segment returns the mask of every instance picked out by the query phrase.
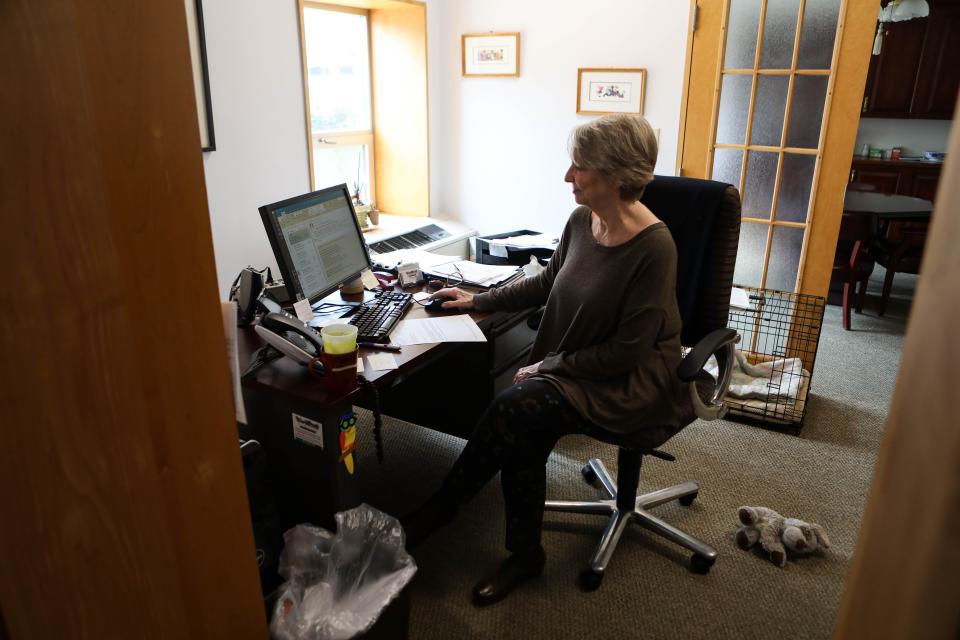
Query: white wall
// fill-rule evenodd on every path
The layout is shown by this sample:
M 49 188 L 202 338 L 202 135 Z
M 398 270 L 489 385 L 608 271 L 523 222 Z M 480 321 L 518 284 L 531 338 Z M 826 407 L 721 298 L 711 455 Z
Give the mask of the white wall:
M 915 156 L 922 155 L 923 151 L 945 151 L 952 121 L 939 120 L 862 118 L 859 125 L 855 149 L 855 153 L 859 154 L 864 144 L 887 150 L 896 147 L 902 147 L 902 155 Z
M 309 179 L 297 14 L 295 0 L 206 0 L 203 5 L 216 149 L 204 154 L 207 192 L 220 288 L 224 299 L 234 277 L 245 265 L 276 267 L 257 207 L 309 191 Z
M 562 177 L 569 163 L 565 145 L 570 130 L 590 117 L 576 115 L 577 67 L 647 68 L 645 115 L 662 134 L 657 172 L 673 176 L 681 102 L 689 3 L 684 0 L 592 0 L 588 3 L 550 0 L 442 0 L 442 8 L 435 2 L 428 7 L 439 23 L 429 42 L 431 73 L 440 75 L 431 87 L 431 179 L 433 212 L 440 215 L 451 214 L 485 234 L 524 227 L 539 230 L 559 230 L 575 204 Z M 520 76 L 516 78 L 462 78 L 460 66 L 460 34 L 492 31 L 521 32 Z
M 569 130 L 590 118 L 575 114 L 577 67 L 644 67 L 648 70 L 645 115 L 662 132 L 658 173 L 673 174 L 679 120 L 689 4 L 686 0 L 592 0 L 589 4 L 550 0 L 427 0 L 431 210 L 433 215 L 461 220 L 485 234 L 519 228 L 559 230 L 575 204 L 562 178 L 568 163 L 566 143 Z M 203 8 L 217 150 L 203 155 L 220 289 L 224 296 L 232 279 L 245 265 L 276 266 L 256 207 L 308 191 L 309 182 L 296 3 L 292 0 L 205 0 Z M 460 34 L 492 31 L 521 32 L 521 75 L 517 78 L 462 78 L 460 74 Z

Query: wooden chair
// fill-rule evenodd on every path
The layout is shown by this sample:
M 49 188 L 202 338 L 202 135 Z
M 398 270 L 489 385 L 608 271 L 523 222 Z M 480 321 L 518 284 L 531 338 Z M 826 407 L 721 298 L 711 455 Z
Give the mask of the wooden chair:
M 877 315 L 884 315 L 890 294 L 894 276 L 897 272 L 918 274 L 929 225 L 929 221 L 893 221 L 889 225 L 885 233 L 874 242 L 872 252 L 876 256 L 876 261 L 887 269 Z
M 870 249 L 876 234 L 876 217 L 868 214 L 852 213 L 843 213 L 833 267 L 833 279 L 843 281 L 842 314 L 842 321 L 844 330 L 850 330 L 850 313 L 854 296 L 856 296 L 856 313 L 862 313 L 868 279 L 874 269 L 874 261 Z M 859 283 L 859 293 L 855 291 Z

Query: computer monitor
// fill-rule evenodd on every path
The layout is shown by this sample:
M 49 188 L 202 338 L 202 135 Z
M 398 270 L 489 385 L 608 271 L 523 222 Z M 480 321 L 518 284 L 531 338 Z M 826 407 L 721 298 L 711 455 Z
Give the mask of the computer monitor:
M 263 206 L 259 209 L 269 240 L 289 293 L 308 299 L 313 304 L 335 291 L 339 286 L 356 278 L 370 266 L 370 258 L 352 204 L 347 186 L 342 184 Z

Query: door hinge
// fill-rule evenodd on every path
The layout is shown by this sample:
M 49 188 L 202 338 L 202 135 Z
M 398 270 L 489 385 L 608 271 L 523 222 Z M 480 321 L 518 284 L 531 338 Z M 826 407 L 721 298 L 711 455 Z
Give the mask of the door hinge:
M 869 99 L 868 96 L 864 96 L 862 108 L 863 113 L 867 112 Z
M 697 3 L 694 3 L 693 7 L 693 11 L 692 26 L 691 33 L 695 33 L 697 28 L 698 23 L 699 7 Z

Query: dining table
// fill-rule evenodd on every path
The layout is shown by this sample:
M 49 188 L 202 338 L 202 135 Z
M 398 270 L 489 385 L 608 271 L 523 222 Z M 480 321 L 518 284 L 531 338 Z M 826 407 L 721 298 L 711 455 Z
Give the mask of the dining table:
M 929 200 L 903 195 L 851 190 L 847 189 L 844 200 L 844 213 L 872 214 L 880 221 L 901 220 L 928 220 L 933 210 L 933 203 Z

